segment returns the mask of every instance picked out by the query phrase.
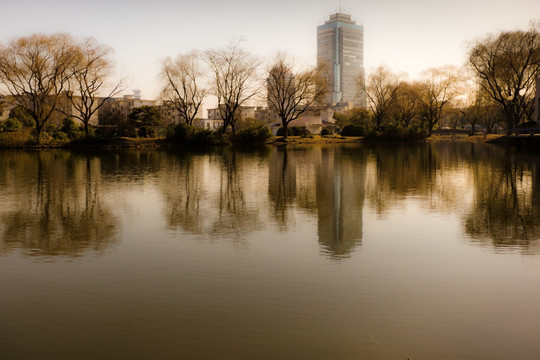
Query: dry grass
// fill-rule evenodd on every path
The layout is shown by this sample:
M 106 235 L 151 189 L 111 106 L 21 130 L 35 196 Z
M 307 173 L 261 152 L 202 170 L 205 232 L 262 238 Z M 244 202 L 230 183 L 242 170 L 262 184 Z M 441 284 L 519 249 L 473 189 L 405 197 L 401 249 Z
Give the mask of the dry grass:
M 274 143 L 279 144 L 283 143 L 300 144 L 317 144 L 340 143 L 356 143 L 361 142 L 362 137 L 344 137 L 340 135 L 327 135 L 323 136 L 317 135 L 313 135 L 308 137 L 292 136 L 288 136 L 285 142 L 283 137 L 272 137 L 267 143 Z
M 487 142 L 505 136 L 498 134 L 489 134 L 485 136 L 483 135 L 475 135 L 471 136 L 467 135 L 463 135 L 433 135 L 427 138 L 426 141 L 433 142 L 447 142 L 456 141 L 475 142 L 479 143 L 483 142 Z
M 23 147 L 26 146 L 34 141 L 34 139 L 31 133 L 33 131 L 30 129 L 23 129 L 23 130 L 12 132 L 4 132 L 0 133 L 0 147 L 11 148 Z

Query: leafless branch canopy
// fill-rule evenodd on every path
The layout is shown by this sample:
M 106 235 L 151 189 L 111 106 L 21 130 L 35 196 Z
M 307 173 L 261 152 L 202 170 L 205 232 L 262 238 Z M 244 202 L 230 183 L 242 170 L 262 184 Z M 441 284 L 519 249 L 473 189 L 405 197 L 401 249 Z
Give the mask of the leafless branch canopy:
M 402 80 L 398 85 L 394 95 L 394 97 L 390 111 L 391 116 L 396 123 L 401 124 L 408 128 L 412 124 L 418 113 L 418 98 L 415 86 L 410 83 Z
M 283 56 L 279 56 L 268 70 L 267 85 L 267 96 L 268 106 L 278 115 L 282 122 L 282 126 L 286 129 L 289 123 L 295 120 L 302 114 L 306 112 L 309 108 L 322 102 L 329 88 L 325 81 L 322 67 L 317 67 L 294 73 L 293 66 Z
M 185 55 L 179 55 L 174 61 L 170 58 L 164 59 L 160 76 L 164 84 L 162 92 L 162 99 L 171 103 L 185 123 L 191 125 L 197 114 L 204 99 L 208 95 L 209 90 L 201 86 L 200 82 L 203 75 L 200 62 L 200 55 L 196 51 Z
M 109 59 L 112 49 L 106 46 L 98 44 L 94 38 L 89 38 L 77 45 L 76 57 L 78 61 L 72 64 L 71 71 L 73 75 L 68 83 L 68 90 L 66 94 L 71 106 L 75 109 L 75 112 L 69 111 L 66 115 L 72 116 L 82 121 L 85 127 L 86 134 L 88 135 L 88 127 L 91 119 L 104 103 L 108 99 L 117 95 L 125 89 L 125 81 L 122 79 L 108 87 L 108 82 L 114 73 L 113 62 Z
M 239 46 L 239 42 L 236 41 L 221 49 L 206 51 L 206 60 L 210 68 L 212 75 L 212 81 L 211 90 L 218 100 L 218 106 L 221 117 L 224 120 L 223 131 L 230 125 L 234 134 L 236 121 L 239 119 L 241 107 L 254 97 L 261 88 L 261 83 L 257 73 L 261 61 L 251 55 Z
M 459 71 L 456 67 L 450 66 L 439 68 L 434 68 L 424 71 L 423 75 L 424 79 L 416 83 L 416 91 L 418 96 L 419 112 L 420 117 L 426 126 L 430 135 L 435 125 L 439 123 L 444 111 L 450 102 L 455 98 L 458 93 L 458 88 L 460 81 Z
M 533 23 L 528 31 L 501 32 L 497 35 L 490 35 L 474 43 L 469 52 L 469 65 L 478 83 L 500 107 L 506 118 L 508 129 L 514 128 L 522 121 L 532 118 L 534 99 L 535 80 L 540 74 L 540 23 Z
M 48 36 L 41 34 L 36 34 L 16 39 L 10 42 L 8 46 L 0 50 L 0 81 L 12 96 L 16 103 L 32 116 L 36 125 L 36 130 L 39 135 L 43 127 L 57 108 L 59 103 L 59 96 L 65 89 L 68 82 L 73 76 L 72 69 L 79 59 L 77 50 L 73 38 L 67 34 L 60 33 Z
M 385 66 L 379 66 L 374 72 L 369 75 L 366 84 L 363 83 L 363 76 L 359 79 L 360 87 L 365 89 L 365 92 L 368 99 L 369 106 L 373 113 L 377 128 L 379 129 L 381 125 L 389 115 L 392 103 L 399 84 L 399 79 L 392 71 Z

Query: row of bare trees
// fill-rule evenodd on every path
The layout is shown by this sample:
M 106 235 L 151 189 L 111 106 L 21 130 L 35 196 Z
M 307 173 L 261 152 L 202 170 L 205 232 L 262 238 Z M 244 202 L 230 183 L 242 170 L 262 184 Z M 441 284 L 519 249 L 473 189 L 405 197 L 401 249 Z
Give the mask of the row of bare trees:
M 1 91 L 11 94 L 16 103 L 32 117 L 38 137 L 46 124 L 57 111 L 82 121 L 88 136 L 90 121 L 106 100 L 125 89 L 125 80 L 112 82 L 114 69 L 110 57 L 112 50 L 90 38 L 79 41 L 67 34 L 57 34 L 51 35 L 36 34 L 16 39 L 0 49 L 0 77 Z M 243 106 L 258 96 L 265 84 L 271 94 L 268 98 L 271 106 L 282 120 L 284 128 L 325 95 L 320 68 L 311 68 L 301 71 L 295 71 L 293 63 L 279 56 L 266 73 L 260 71 L 261 60 L 255 57 L 242 48 L 239 41 L 234 41 L 222 48 L 179 55 L 176 59 L 164 59 L 160 76 L 163 82 L 162 99 L 171 103 L 183 121 L 191 125 L 206 98 L 210 95 L 217 97 L 220 116 L 224 120 L 223 131 L 231 127 L 233 134 Z M 69 106 L 65 106 L 66 98 Z
M 110 57 L 112 49 L 98 43 L 92 38 L 79 41 L 68 34 L 61 33 L 52 35 L 35 34 L 13 40 L 6 46 L 0 46 L 0 88 L 12 95 L 17 105 L 30 115 L 35 123 L 36 132 L 39 137 L 46 124 L 57 111 L 78 119 L 84 124 L 86 135 L 88 135 L 90 120 L 103 103 L 103 99 L 114 96 L 124 89 L 124 80 L 112 82 L 114 68 Z M 76 111 L 72 111 L 64 106 L 67 97 L 68 105 Z
M 421 79 L 413 82 L 406 81 L 385 66 L 380 66 L 368 76 L 364 87 L 376 129 L 380 130 L 384 124 L 394 124 L 410 127 L 415 121 L 429 133 L 446 117 L 455 124 L 459 121 L 471 126 L 473 133 L 476 126 L 480 125 L 488 132 L 492 132 L 497 124 L 504 124 L 508 131 L 521 124 L 533 120 L 535 93 L 535 81 L 540 75 L 540 22 L 532 23 L 528 31 L 502 32 L 496 35 L 490 35 L 471 43 L 466 66 L 461 69 L 449 66 L 430 69 L 422 73 Z
M 423 72 L 421 80 L 410 82 L 403 79 L 385 66 L 379 66 L 375 71 L 368 75 L 365 87 L 365 92 L 368 98 L 368 105 L 372 113 L 376 129 L 380 130 L 383 125 L 391 123 L 407 127 L 411 126 L 416 123 L 426 129 L 430 135 L 435 126 L 439 123 L 450 103 L 454 99 L 460 94 L 460 84 L 458 70 L 454 67 L 433 68 Z
M 206 96 L 212 95 L 217 98 L 219 114 L 224 123 L 221 131 L 226 131 L 229 125 L 234 135 L 237 121 L 240 117 L 241 107 L 251 101 L 259 100 L 259 96 L 266 84 L 267 102 L 269 107 L 280 119 L 285 130 L 288 125 L 311 107 L 321 102 L 328 89 L 323 77 L 322 67 L 310 67 L 299 70 L 287 56 L 279 54 L 265 71 L 260 72 L 261 60 L 250 54 L 240 46 L 239 41 L 233 41 L 223 48 L 208 50 L 204 52 L 193 51 L 187 54 L 180 54 L 174 59 L 168 58 L 163 61 L 160 77 L 163 83 L 162 98 L 172 104 L 183 121 L 188 124 L 192 124 Z

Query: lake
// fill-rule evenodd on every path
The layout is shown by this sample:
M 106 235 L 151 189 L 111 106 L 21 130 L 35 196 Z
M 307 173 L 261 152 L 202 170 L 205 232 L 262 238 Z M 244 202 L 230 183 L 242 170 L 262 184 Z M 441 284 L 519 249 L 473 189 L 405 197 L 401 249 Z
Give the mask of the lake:
M 34 151 L 1 151 L 0 157 L 0 359 L 388 359 L 540 359 L 540 156 L 484 144 L 451 142 L 407 146 L 321 145 L 264 148 L 254 151 L 228 149 L 206 152 L 170 150 Z

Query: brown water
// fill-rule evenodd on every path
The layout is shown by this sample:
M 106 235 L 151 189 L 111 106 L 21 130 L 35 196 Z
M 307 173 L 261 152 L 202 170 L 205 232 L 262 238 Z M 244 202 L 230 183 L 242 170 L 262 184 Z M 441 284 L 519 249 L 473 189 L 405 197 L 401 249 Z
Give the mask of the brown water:
M 197 153 L 154 151 L 70 152 L 66 151 L 0 152 L 0 359 L 408 359 L 540 359 L 540 158 L 487 145 L 449 143 L 403 147 L 314 146 L 289 149 L 269 148 L 256 152 L 228 151 Z

